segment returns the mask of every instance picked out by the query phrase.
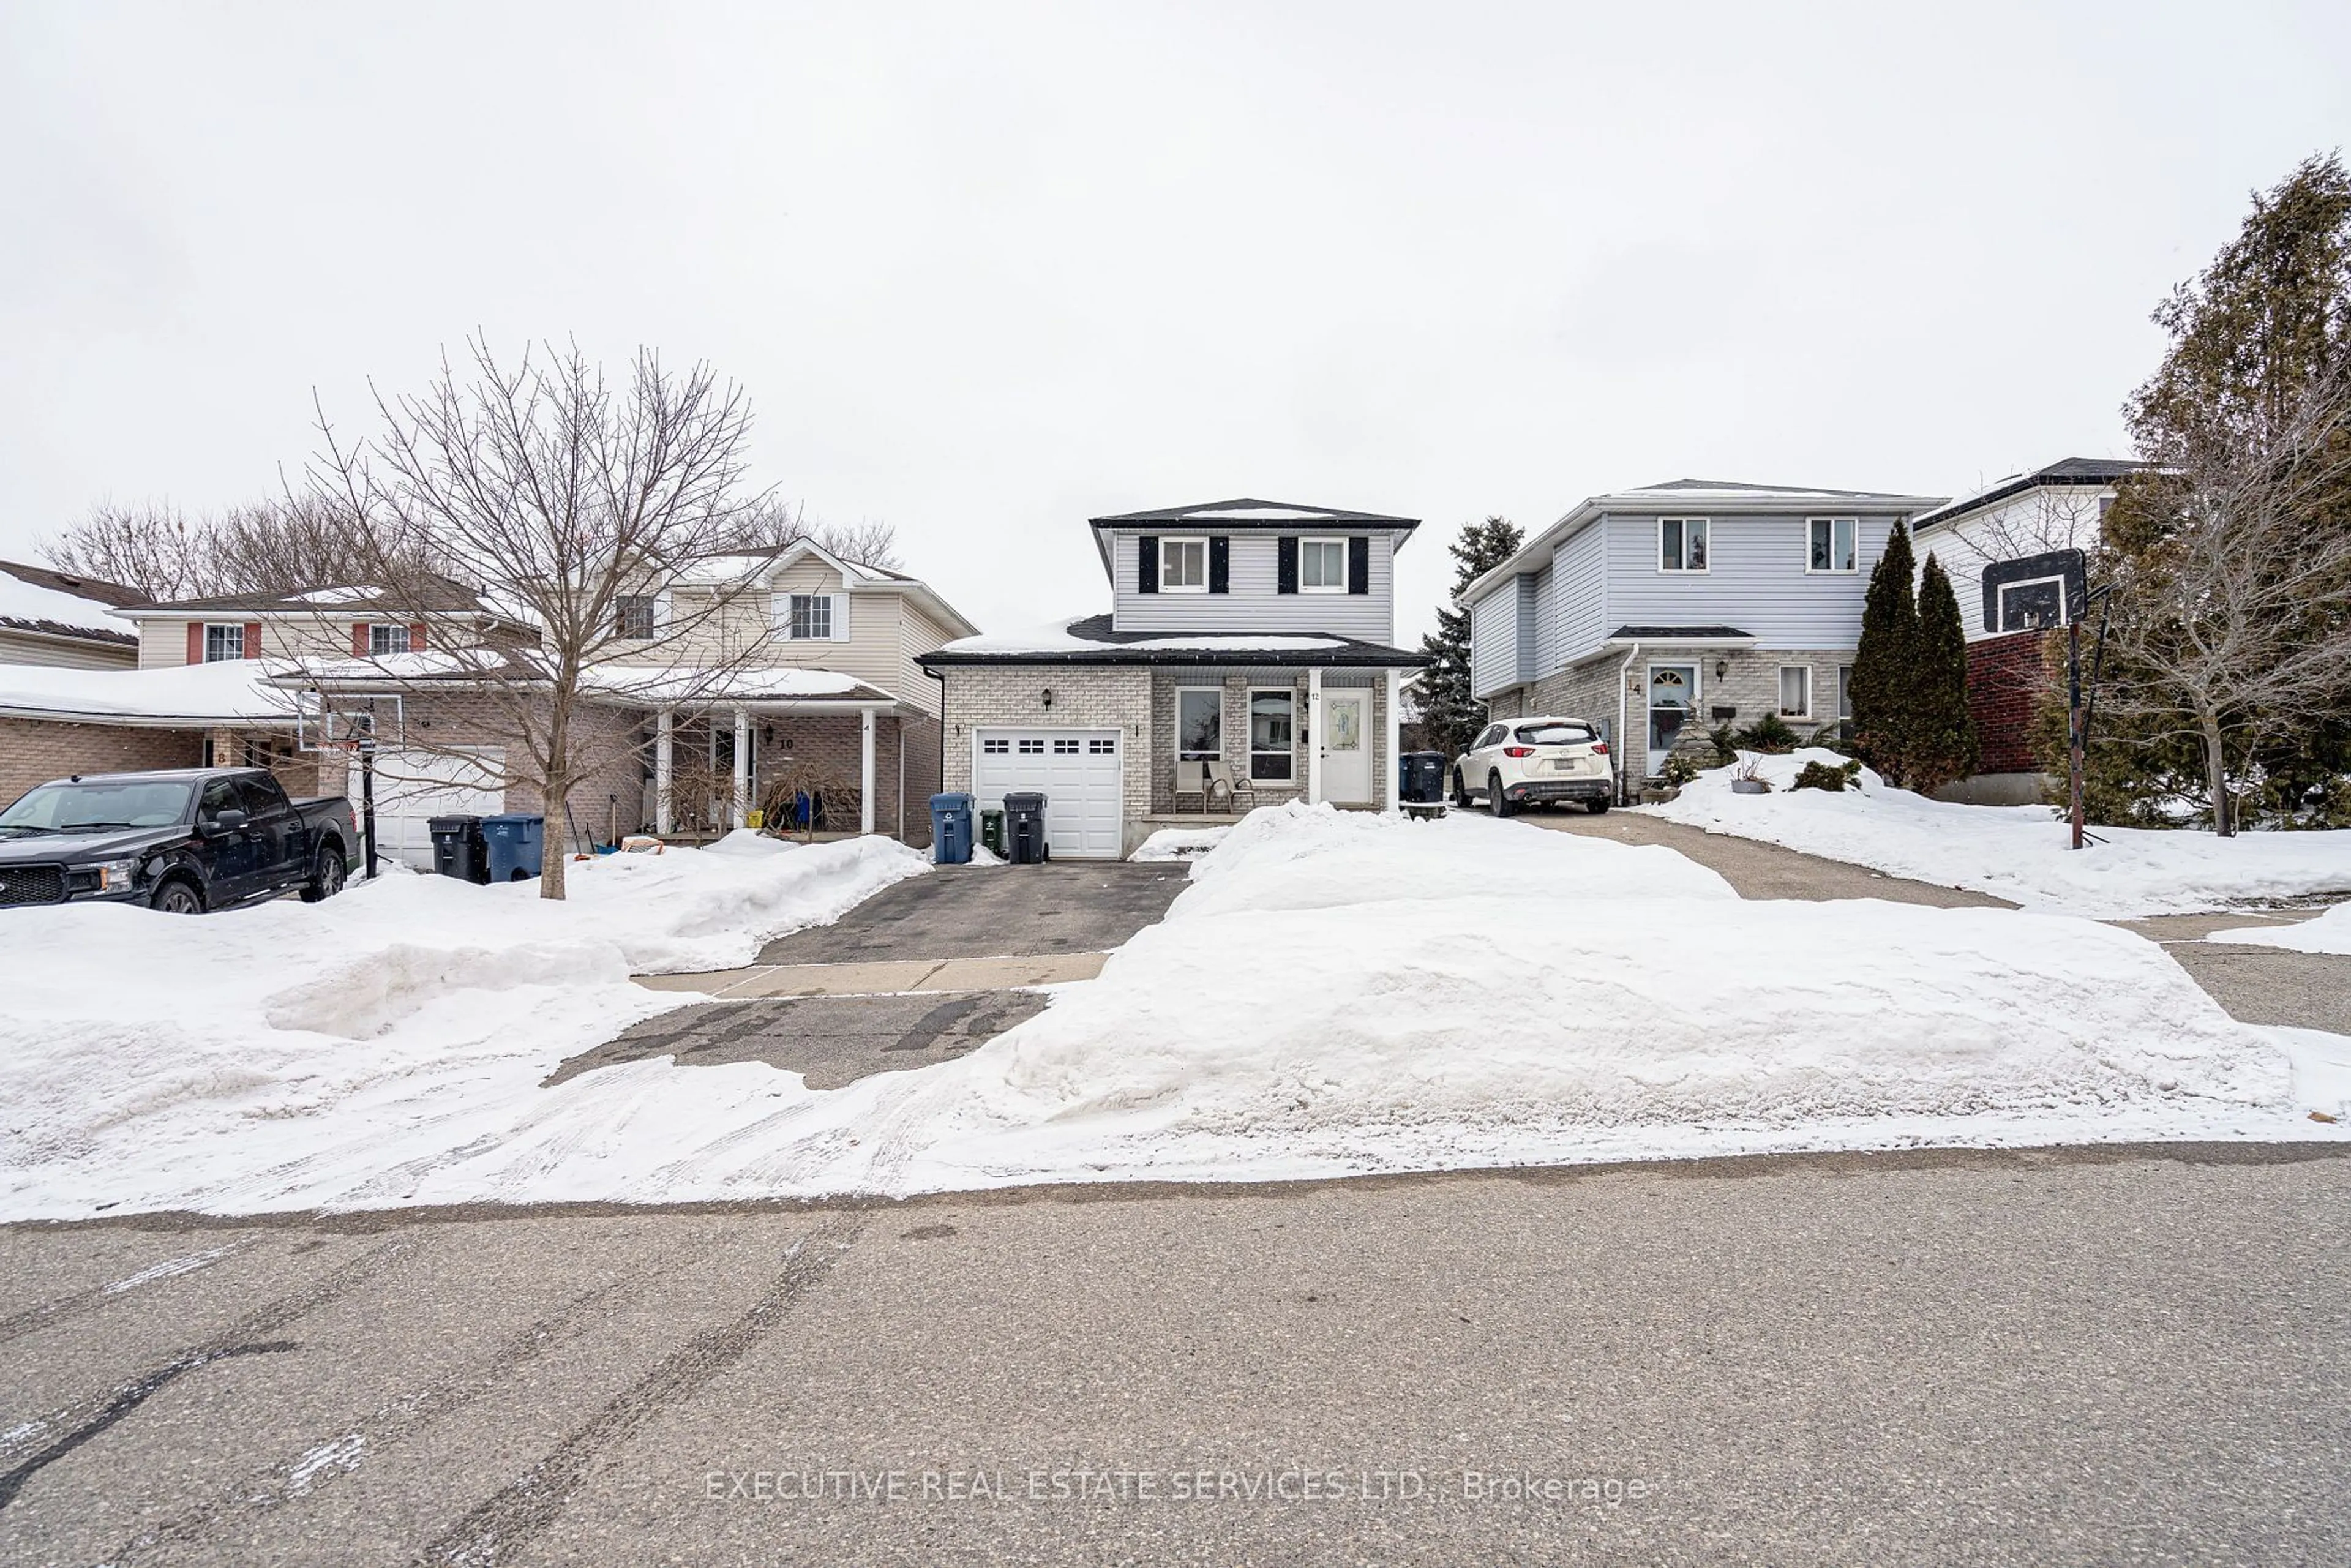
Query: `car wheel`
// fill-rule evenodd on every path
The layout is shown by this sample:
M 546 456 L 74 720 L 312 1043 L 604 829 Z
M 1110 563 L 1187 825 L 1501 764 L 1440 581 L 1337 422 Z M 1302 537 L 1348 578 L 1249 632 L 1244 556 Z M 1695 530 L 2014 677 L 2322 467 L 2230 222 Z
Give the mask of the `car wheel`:
M 330 848 L 321 851 L 311 880 L 301 888 L 300 896 L 303 902 L 315 903 L 333 896 L 344 889 L 348 873 L 344 858 L 339 850 Z
M 1611 802 L 1604 797 L 1587 801 L 1586 810 L 1592 815 L 1604 814 L 1610 808 Z
M 1499 772 L 1489 773 L 1488 784 L 1488 794 L 1489 809 L 1496 818 L 1506 818 L 1514 814 L 1514 809 L 1505 797 Z
M 1471 803 L 1471 799 L 1467 789 L 1463 777 L 1458 768 L 1452 774 L 1452 804 L 1458 808 L 1467 809 Z
M 200 889 L 184 878 L 174 877 L 165 881 L 157 888 L 151 900 L 151 907 L 159 912 L 174 915 L 198 915 L 204 913 L 204 905 Z

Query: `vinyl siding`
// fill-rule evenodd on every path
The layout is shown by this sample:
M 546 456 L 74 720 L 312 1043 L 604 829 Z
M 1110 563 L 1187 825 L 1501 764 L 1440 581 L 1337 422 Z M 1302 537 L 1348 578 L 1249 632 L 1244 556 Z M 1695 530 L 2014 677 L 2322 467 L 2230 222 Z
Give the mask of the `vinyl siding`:
M 295 657 L 319 659 L 349 659 L 352 653 L 352 624 L 363 618 L 347 613 L 337 617 L 272 619 L 262 622 L 262 652 L 265 657 Z M 237 612 L 226 612 L 183 620 L 141 620 L 138 664 L 140 668 L 176 667 L 188 664 L 187 629 L 190 624 L 245 624 L 250 618 Z
M 1471 671 L 1473 695 L 1480 698 L 1520 683 L 1522 678 L 1519 666 L 1520 600 L 1516 577 L 1496 584 L 1470 609 L 1472 646 Z
M 1239 632 L 1325 632 L 1392 645 L 1395 534 L 1371 533 L 1368 594 L 1278 593 L 1278 534 L 1238 531 L 1230 535 L 1228 593 L 1141 593 L 1136 589 L 1138 539 L 1144 534 L 1122 530 L 1113 533 L 1113 625 L 1118 631 L 1207 634 Z M 1157 531 L 1167 536 L 1206 537 L 1214 530 L 1168 528 Z M 1342 538 L 1341 530 L 1331 530 L 1307 537 Z
M 900 674 L 893 689 L 902 701 L 919 706 L 935 716 L 941 713 L 940 684 L 915 662 L 917 655 L 938 648 L 957 634 L 932 619 L 912 601 L 897 595 L 873 595 L 860 602 L 861 610 L 870 605 L 874 617 L 893 614 L 887 606 L 895 603 L 894 619 L 899 629 Z
M 1534 590 L 1532 611 L 1532 646 L 1528 673 L 1545 671 L 1557 667 L 1560 657 L 1562 627 L 1557 591 L 1559 579 L 1554 566 L 1547 566 L 1533 577 Z
M 1805 571 L 1806 519 L 1791 516 L 1714 516 L 1710 517 L 1710 570 L 1702 574 L 1659 572 L 1657 515 L 1609 515 L 1593 526 L 1606 534 L 1606 631 L 1622 624 L 1730 624 L 1754 636 L 1761 650 L 1850 647 L 1857 640 L 1868 578 L 1890 535 L 1893 519 L 1886 516 L 1861 517 L 1858 571 L 1817 575 Z
M 1583 529 L 1556 550 L 1552 566 L 1553 614 L 1555 628 L 1549 650 L 1531 676 L 1538 679 L 1570 665 L 1597 649 L 1618 621 L 1609 619 L 1604 530 L 1595 526 Z
M 2099 504 L 2115 492 L 2086 486 L 2051 486 L 2025 493 L 1991 510 L 1928 532 L 1913 542 L 1922 572 L 1926 556 L 1932 550 L 1949 576 L 1968 641 L 1976 642 L 1995 634 L 1984 629 L 1981 601 L 1981 578 L 1984 568 L 1993 562 L 2064 549 L 2095 549 L 2100 539 Z
M 89 669 L 119 669 L 131 667 L 137 662 L 138 649 L 129 645 L 27 632 L 0 626 L 0 663 L 21 664 Z

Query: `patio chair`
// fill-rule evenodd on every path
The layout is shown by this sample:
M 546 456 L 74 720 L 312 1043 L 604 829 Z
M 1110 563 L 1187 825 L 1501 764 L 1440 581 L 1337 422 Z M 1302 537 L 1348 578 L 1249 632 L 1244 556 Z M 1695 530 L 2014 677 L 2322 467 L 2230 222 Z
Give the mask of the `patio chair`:
M 1186 796 L 1198 798 L 1198 810 L 1203 815 L 1207 812 L 1208 785 L 1206 763 L 1196 760 L 1179 760 L 1176 766 L 1172 805 L 1177 812 L 1181 813 Z
M 1243 813 L 1253 808 L 1253 791 L 1245 784 L 1237 784 L 1228 765 L 1220 760 L 1201 763 L 1206 783 L 1204 794 L 1204 812 L 1211 808 L 1220 793 L 1224 799 L 1228 811 Z

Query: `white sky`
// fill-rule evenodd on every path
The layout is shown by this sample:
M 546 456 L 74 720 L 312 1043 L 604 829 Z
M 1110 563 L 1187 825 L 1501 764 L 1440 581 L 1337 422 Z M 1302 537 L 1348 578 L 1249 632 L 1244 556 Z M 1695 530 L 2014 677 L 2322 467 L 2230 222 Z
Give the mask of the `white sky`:
M 2236 229 L 2249 193 L 2351 133 L 2351 5 L 1966 5 L 1906 20 L 1887 6 L 1315 4 L 852 6 L 124 5 L 16 0 L 0 20 L 0 551 L 17 556 L 104 497 L 210 507 L 266 492 L 309 450 L 312 388 L 347 427 L 363 424 L 365 380 L 409 390 L 477 326 L 502 346 L 567 333 L 613 361 L 643 342 L 737 377 L 756 400 L 758 475 L 824 517 L 892 519 L 913 568 L 991 631 L 1107 607 L 1087 515 L 1248 495 L 1424 517 L 1400 574 L 1400 640 L 1415 643 L 1452 572 L 1443 545 L 1461 521 L 1496 510 L 1539 528 L 1586 494 L 1686 476 L 1949 493 L 2061 456 L 2125 452 L 2118 406 L 2160 351 L 2147 311 Z

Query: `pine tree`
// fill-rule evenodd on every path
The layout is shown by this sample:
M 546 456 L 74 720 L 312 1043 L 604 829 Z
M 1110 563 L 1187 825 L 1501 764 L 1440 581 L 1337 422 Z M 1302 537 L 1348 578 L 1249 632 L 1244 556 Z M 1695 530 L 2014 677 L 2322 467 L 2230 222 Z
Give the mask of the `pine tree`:
M 1485 721 L 1485 710 L 1471 693 L 1469 613 L 1447 602 L 1437 607 L 1437 631 L 1424 635 L 1422 651 L 1430 660 L 1418 679 L 1420 719 L 1426 747 L 1453 757 L 1465 750 Z M 1479 577 L 1509 559 L 1522 544 L 1523 530 L 1500 516 L 1490 516 L 1482 522 L 1467 525 L 1448 547 L 1458 565 L 1453 591 L 1456 597 Z
M 1972 772 L 1977 759 L 1977 745 L 1968 697 L 1966 638 L 1959 605 L 1946 572 L 1931 551 L 1927 558 L 1917 593 L 1917 625 L 1913 664 L 1913 685 L 1908 702 L 1904 764 L 1907 786 L 1924 794 Z
M 1910 728 L 1919 622 L 1914 591 L 1915 559 L 1906 523 L 1898 519 L 1869 582 L 1851 685 L 1855 754 L 1896 786 L 1907 785 Z

